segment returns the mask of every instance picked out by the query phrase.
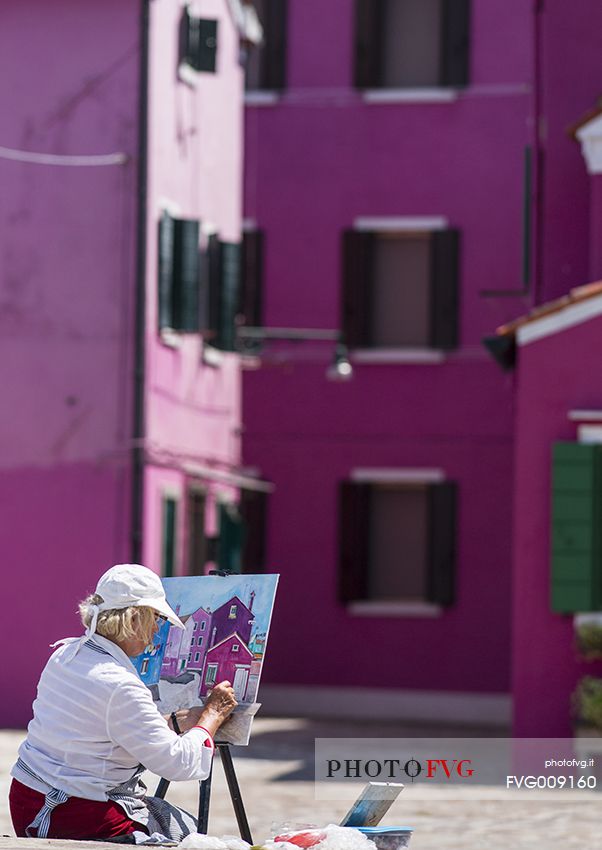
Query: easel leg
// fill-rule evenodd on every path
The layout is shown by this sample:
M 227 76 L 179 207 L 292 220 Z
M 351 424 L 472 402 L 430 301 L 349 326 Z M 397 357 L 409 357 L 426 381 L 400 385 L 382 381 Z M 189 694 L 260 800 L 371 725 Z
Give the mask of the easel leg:
M 170 784 L 168 780 L 161 778 L 156 790 L 154 796 L 159 798 L 164 799 Z
M 199 797 L 198 820 L 198 833 L 207 835 L 208 830 L 209 811 L 213 765 L 212 764 L 209 775 L 205 780 L 199 782 Z
M 254 843 L 252 838 L 251 833 L 234 768 L 232 758 L 228 744 L 217 744 L 219 750 L 222 763 L 240 833 L 242 839 L 252 845 Z

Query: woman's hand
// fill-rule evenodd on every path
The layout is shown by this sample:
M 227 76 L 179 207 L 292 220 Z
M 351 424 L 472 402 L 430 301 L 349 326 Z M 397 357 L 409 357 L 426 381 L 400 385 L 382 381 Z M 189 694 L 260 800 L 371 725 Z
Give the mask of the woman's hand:
M 203 726 L 213 737 L 218 729 L 229 716 L 237 704 L 230 682 L 226 680 L 218 684 L 209 692 L 204 706 L 198 706 L 187 709 L 181 709 L 175 712 L 176 718 L 180 730 L 183 734 L 198 725 Z M 167 716 L 168 725 L 173 728 L 170 716 Z
M 224 722 L 230 715 L 238 703 L 234 695 L 234 692 L 230 682 L 226 680 L 216 685 L 209 693 L 203 707 L 196 725 L 201 725 L 213 736 Z

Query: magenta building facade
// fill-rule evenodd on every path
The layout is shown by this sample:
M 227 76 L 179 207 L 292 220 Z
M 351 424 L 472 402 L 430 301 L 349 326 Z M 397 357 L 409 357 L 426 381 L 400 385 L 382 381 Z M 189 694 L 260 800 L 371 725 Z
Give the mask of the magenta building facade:
M 197 275 L 195 254 L 202 261 L 210 236 L 219 253 L 224 242 L 234 254 L 241 232 L 243 84 L 240 50 L 245 18 L 240 2 L 201 0 L 186 5 L 176 0 L 113 0 L 86 3 L 64 0 L 49 4 L 37 0 L 31 5 L 5 4 L 0 13 L 0 47 L 6 71 L 0 84 L 0 184 L 0 335 L 3 399 L 0 492 L 6 611 L 3 626 L 2 692 L 11 695 L 0 708 L 0 725 L 23 726 L 29 719 L 36 681 L 54 639 L 79 632 L 75 606 L 110 564 L 137 560 L 167 575 L 203 571 L 207 560 L 204 539 L 218 533 L 218 504 L 237 501 L 246 480 L 240 476 L 240 363 L 231 346 L 218 343 L 227 322 L 219 314 L 212 335 L 197 318 L 208 286 L 221 298 L 218 282 Z M 204 53 L 194 53 L 186 14 L 201 26 Z M 175 317 L 188 297 L 186 322 Z M 35 61 L 24 61 L 24 49 Z
M 588 184 L 578 147 L 565 131 L 595 100 L 601 8 L 586 1 L 578 14 L 562 2 L 355 3 L 350 0 L 290 0 L 285 4 L 262 3 L 266 33 L 277 32 L 278 44 L 252 78 L 246 108 L 245 226 L 263 234 L 262 312 L 257 323 L 273 329 L 319 329 L 338 334 L 349 349 L 354 379 L 335 383 L 325 377 L 333 346 L 311 340 L 264 342 L 260 367 L 243 373 L 244 461 L 276 484 L 268 513 L 267 564 L 282 575 L 261 699 L 274 709 L 363 712 L 381 716 L 510 723 L 512 681 L 512 522 L 514 451 L 513 376 L 499 371 L 480 343 L 497 326 L 589 279 Z M 311 629 L 302 651 L 290 655 L 290 627 L 300 617 Z M 416 37 L 417 51 L 405 37 L 403 26 Z M 403 43 L 408 60 L 398 58 Z

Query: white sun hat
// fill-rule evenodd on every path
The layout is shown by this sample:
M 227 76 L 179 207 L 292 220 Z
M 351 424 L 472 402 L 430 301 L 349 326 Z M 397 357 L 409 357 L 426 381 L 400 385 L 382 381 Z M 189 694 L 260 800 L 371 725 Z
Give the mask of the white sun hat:
M 136 564 L 120 564 L 112 567 L 104 573 L 98 581 L 95 593 L 103 599 L 101 603 L 88 606 L 92 619 L 86 632 L 88 636 L 95 633 L 99 613 L 108 610 L 143 606 L 150 607 L 178 628 L 185 629 L 184 625 L 167 602 L 161 579 L 150 568 Z
M 79 638 L 64 638 L 50 645 L 54 647 L 64 644 L 70 646 L 65 661 L 73 659 L 87 640 L 95 635 L 99 614 L 107 610 L 146 606 L 153 609 L 178 628 L 184 629 L 185 626 L 167 602 L 163 586 L 159 577 L 147 567 L 135 564 L 120 564 L 112 567 L 104 573 L 98 581 L 95 593 L 103 599 L 100 604 L 90 604 L 86 607 L 91 618 L 83 636 Z

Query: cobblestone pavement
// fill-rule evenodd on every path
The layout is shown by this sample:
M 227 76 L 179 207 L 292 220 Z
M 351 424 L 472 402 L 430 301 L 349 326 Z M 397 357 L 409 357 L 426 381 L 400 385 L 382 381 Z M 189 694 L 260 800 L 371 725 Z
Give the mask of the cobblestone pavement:
M 452 797 L 441 787 L 430 789 L 426 799 L 413 799 L 410 788 L 404 791 L 386 816 L 384 823 L 410 825 L 416 830 L 410 846 L 414 850 L 553 850 L 595 850 L 601 846 L 602 794 L 585 790 L 578 795 L 560 791 L 548 792 L 546 798 L 535 801 L 531 792 L 508 792 L 502 799 L 489 788 L 470 786 Z M 381 724 L 375 729 L 350 723 L 258 718 L 255 723 L 252 741 L 248 748 L 232 748 L 237 772 L 254 839 L 264 839 L 285 823 L 321 825 L 339 821 L 358 792 L 357 786 L 341 786 L 340 799 L 329 801 L 315 799 L 313 777 L 313 750 L 315 737 L 353 737 L 358 736 L 398 737 L 479 735 L 475 730 L 431 729 Z M 0 834 L 13 835 L 6 801 L 9 784 L 9 771 L 24 732 L 0 731 Z M 221 767 L 215 767 L 210 819 L 210 833 L 219 835 L 236 833 L 236 826 Z M 198 799 L 198 783 L 177 783 L 170 787 L 167 799 L 194 812 Z M 151 792 L 156 786 L 156 778 L 148 775 L 146 780 Z

